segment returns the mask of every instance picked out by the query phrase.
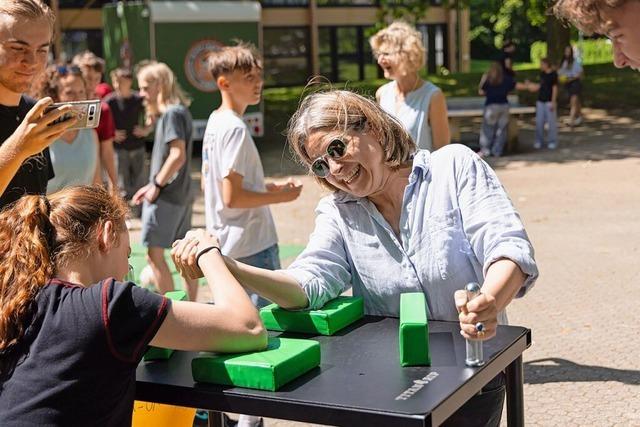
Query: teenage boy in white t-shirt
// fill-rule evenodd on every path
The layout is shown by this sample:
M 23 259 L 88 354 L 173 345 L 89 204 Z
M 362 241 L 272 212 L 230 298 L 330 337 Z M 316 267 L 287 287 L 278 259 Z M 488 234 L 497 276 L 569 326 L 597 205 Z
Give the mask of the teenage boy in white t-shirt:
M 207 230 L 219 237 L 223 254 L 244 263 L 263 268 L 280 269 L 275 225 L 268 205 L 295 200 L 300 194 L 302 187 L 291 182 L 277 184 L 264 182 L 264 173 L 258 151 L 249 130 L 242 117 L 247 107 L 259 103 L 263 84 L 261 60 L 250 45 L 241 44 L 236 46 L 224 47 L 210 58 L 210 69 L 222 96 L 222 104 L 209 117 L 203 141 L 203 164 L 202 168 L 204 184 L 206 223 Z M 252 300 L 260 307 L 268 302 L 252 294 Z

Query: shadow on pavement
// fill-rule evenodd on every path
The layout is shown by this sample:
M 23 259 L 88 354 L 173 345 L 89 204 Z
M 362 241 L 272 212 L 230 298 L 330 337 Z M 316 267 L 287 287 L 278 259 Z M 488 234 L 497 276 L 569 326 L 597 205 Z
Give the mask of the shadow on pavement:
M 578 364 L 566 359 L 558 358 L 546 358 L 524 362 L 525 378 L 525 384 L 540 384 L 560 382 L 584 382 L 607 381 L 616 381 L 624 384 L 635 385 L 640 385 L 640 371 L 619 369 L 606 367 Z

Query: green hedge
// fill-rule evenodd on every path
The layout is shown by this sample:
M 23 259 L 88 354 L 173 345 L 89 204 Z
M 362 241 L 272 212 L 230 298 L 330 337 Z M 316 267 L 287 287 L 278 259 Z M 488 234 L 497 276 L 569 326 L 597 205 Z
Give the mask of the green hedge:
M 582 42 L 582 53 L 583 65 L 610 63 L 612 60 L 612 46 L 608 39 L 589 39 Z M 536 41 L 531 45 L 530 54 L 531 62 L 539 66 L 541 59 L 547 56 L 547 44 L 543 41 Z

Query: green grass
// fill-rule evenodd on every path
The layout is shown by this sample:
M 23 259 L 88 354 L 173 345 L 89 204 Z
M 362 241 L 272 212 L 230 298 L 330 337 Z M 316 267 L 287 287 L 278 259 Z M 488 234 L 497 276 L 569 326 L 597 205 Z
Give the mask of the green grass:
M 585 66 L 585 72 L 583 98 L 583 104 L 588 107 L 608 109 L 612 108 L 621 109 L 638 108 L 640 96 L 640 73 L 627 69 L 616 69 L 611 63 L 590 65 Z M 265 109 L 265 132 L 264 143 L 282 146 L 285 142 L 284 134 L 288 120 L 295 111 L 303 94 L 310 93 L 311 90 L 301 87 L 274 88 L 266 89 L 264 93 Z M 447 76 L 425 76 L 431 81 L 442 89 L 446 96 L 477 96 L 477 86 L 482 74 L 486 68 L 480 69 L 483 63 L 476 63 L 475 72 L 451 74 Z M 364 81 L 332 84 L 332 88 L 353 90 L 367 96 L 373 96 L 376 89 L 388 81 L 380 79 L 373 79 Z M 526 79 L 537 81 L 539 72 L 537 68 L 520 69 L 520 66 L 524 67 L 528 64 L 519 64 L 517 78 L 520 82 Z M 534 105 L 537 94 L 526 92 L 519 92 L 520 98 L 522 103 Z

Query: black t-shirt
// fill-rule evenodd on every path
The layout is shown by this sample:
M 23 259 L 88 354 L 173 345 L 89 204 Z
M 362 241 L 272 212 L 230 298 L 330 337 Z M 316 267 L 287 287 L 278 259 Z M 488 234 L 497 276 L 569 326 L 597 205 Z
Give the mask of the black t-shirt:
M 38 426 L 130 426 L 135 389 L 135 370 L 150 342 L 163 322 L 171 302 L 166 298 L 129 283 L 122 283 L 109 279 L 87 288 L 58 280 L 52 280 L 40 290 L 36 299 L 37 311 L 23 338 L 24 349 L 12 375 L 0 385 L 0 425 L 6 427 L 33 425 Z
M 540 85 L 538 97 L 538 101 L 545 102 L 550 102 L 552 99 L 552 94 L 553 86 L 556 86 L 558 83 L 558 74 L 554 71 L 548 73 L 542 72 L 540 74 Z
M 117 130 L 125 130 L 127 135 L 126 140 L 121 143 L 114 143 L 115 149 L 133 150 L 145 146 L 145 140 L 134 136 L 132 132 L 135 126 L 138 125 L 144 111 L 143 98 L 134 92 L 130 97 L 126 98 L 121 97 L 114 93 L 110 94 L 105 100 L 111 110 L 115 124 Z
M 489 81 L 485 81 L 482 87 L 482 89 L 485 93 L 486 98 L 485 105 L 496 104 L 507 104 L 508 102 L 507 94 L 515 89 L 516 83 L 514 79 L 508 74 L 504 74 L 503 78 L 501 83 L 497 85 L 491 85 Z
M 54 177 L 54 172 L 52 167 L 48 147 L 39 154 L 29 158 L 22 164 L 2 195 L 0 195 L 0 210 L 9 204 L 19 199 L 22 195 L 29 194 L 45 194 L 48 180 Z M 21 123 L 28 112 L 35 104 L 35 100 L 23 95 L 18 106 L 8 106 L 0 105 L 0 146 L 8 139 Z
M 511 77 L 515 77 L 515 72 L 513 69 L 513 53 L 502 50 L 499 57 L 498 61 L 501 63 L 504 73 L 511 76 Z M 509 62 L 509 65 L 507 65 L 507 62 Z

